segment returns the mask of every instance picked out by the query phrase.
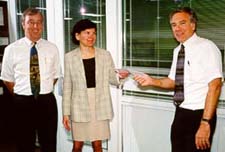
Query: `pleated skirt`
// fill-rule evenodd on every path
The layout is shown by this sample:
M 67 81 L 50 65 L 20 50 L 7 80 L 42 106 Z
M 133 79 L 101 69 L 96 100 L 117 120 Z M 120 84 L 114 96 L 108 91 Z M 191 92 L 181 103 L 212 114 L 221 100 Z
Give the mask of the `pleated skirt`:
M 91 116 L 91 121 L 89 122 L 72 122 L 72 136 L 73 140 L 80 141 L 92 141 L 101 140 L 105 140 L 110 138 L 110 131 L 109 120 L 97 120 L 96 118 L 95 109 L 95 88 L 88 88 L 88 99 L 90 108 Z

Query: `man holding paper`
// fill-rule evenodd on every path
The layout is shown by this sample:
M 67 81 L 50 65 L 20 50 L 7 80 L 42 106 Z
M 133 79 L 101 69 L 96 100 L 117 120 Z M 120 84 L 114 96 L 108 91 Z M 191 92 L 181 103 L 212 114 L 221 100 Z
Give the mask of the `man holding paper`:
M 164 78 L 154 78 L 145 74 L 140 75 L 136 74 L 133 78 L 142 86 L 151 86 L 174 90 L 174 102 L 176 106 L 176 111 L 173 123 L 171 127 L 171 132 L 172 152 L 209 152 L 216 123 L 216 109 L 221 89 L 223 76 L 222 73 L 222 64 L 220 51 L 212 41 L 200 37 L 196 34 L 197 22 L 197 17 L 194 11 L 191 8 L 185 7 L 184 8 L 180 8 L 174 11 L 170 15 L 170 24 L 175 38 L 180 43 L 174 50 L 172 66 L 168 77 Z

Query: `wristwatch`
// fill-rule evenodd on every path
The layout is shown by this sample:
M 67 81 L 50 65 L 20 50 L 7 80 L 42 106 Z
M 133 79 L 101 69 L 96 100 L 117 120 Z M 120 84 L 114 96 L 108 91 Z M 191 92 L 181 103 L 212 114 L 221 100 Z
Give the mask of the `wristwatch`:
M 202 118 L 201 121 L 204 122 L 211 124 L 210 123 L 210 119 L 204 118 Z

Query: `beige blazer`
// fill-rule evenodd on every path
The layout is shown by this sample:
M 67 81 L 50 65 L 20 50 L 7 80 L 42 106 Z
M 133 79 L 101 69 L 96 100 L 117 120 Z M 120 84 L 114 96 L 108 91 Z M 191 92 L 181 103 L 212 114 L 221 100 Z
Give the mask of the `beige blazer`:
M 76 48 L 78 49 L 73 50 L 65 55 L 64 64 L 64 75 L 62 107 L 63 109 L 63 115 L 69 115 L 72 121 L 77 122 L 86 122 L 90 121 L 91 115 L 90 117 L 90 112 L 88 100 L 86 80 L 85 75 L 83 63 L 81 56 L 80 48 Z M 95 100 L 96 98 L 96 119 L 101 120 L 112 119 L 113 115 L 112 103 L 111 98 L 110 91 L 110 87 L 109 89 L 110 84 L 115 85 L 119 85 L 119 82 L 116 76 L 114 65 L 110 52 L 99 48 L 95 48 L 96 80 L 96 86 L 95 91 L 96 95 Z

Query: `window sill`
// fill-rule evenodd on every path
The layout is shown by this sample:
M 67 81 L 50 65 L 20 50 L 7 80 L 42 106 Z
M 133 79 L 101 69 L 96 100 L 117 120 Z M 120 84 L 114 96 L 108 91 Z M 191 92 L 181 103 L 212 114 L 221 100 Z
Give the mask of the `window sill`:
M 166 111 L 175 111 L 175 107 L 171 101 L 172 100 L 166 100 L 158 98 L 159 99 L 153 98 L 149 98 L 141 97 L 131 96 L 123 95 L 122 98 L 121 103 L 122 105 L 142 107 L 153 109 L 161 110 Z M 218 107 L 217 112 L 218 117 L 223 118 L 225 118 L 225 108 L 222 108 Z

